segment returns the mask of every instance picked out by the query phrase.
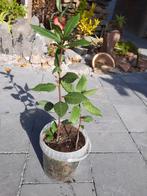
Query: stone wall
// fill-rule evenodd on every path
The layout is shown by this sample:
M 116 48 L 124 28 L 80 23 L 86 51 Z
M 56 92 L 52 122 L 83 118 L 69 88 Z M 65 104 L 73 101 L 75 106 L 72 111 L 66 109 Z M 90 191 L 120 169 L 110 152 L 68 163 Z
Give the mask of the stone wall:
M 51 40 L 41 36 L 39 34 L 35 34 L 30 25 L 26 19 L 18 19 L 12 26 L 12 32 L 9 31 L 7 23 L 0 24 L 0 54 L 8 54 L 17 55 L 23 57 L 29 61 L 33 61 L 34 57 L 36 57 L 36 61 L 38 56 L 38 61 L 40 61 L 40 57 L 46 54 L 47 54 L 48 46 L 52 41 Z M 38 18 L 34 16 L 32 19 L 32 23 L 40 25 L 39 24 Z

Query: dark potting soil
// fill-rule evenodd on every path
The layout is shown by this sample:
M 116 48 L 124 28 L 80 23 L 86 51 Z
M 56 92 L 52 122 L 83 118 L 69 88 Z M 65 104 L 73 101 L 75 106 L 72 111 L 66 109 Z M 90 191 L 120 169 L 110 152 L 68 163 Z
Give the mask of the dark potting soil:
M 56 134 L 53 140 L 49 142 L 47 142 L 46 138 L 44 138 L 44 142 L 51 148 L 57 151 L 64 152 L 71 152 L 81 149 L 85 144 L 85 139 L 82 133 L 80 131 L 78 145 L 77 149 L 75 149 L 76 145 L 77 133 L 78 129 L 70 125 L 66 125 L 66 126 L 61 125 L 60 129 L 60 133 L 58 143 L 57 141 Z

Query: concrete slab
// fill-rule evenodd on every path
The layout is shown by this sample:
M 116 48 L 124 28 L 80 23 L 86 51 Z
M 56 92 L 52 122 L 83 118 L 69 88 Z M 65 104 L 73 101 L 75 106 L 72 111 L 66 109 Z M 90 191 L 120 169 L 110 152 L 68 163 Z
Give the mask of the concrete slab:
M 84 196 L 96 196 L 93 184 L 91 183 L 80 183 L 78 184 L 47 184 L 41 185 L 43 184 L 33 185 L 23 185 L 22 189 L 21 196 L 38 196 L 43 195 L 41 196 L 51 195 L 58 196 L 62 195 L 67 196 Z
M 95 153 L 99 153 L 120 152 L 138 152 L 137 148 L 136 147 L 128 133 L 116 132 L 100 132 L 92 131 L 88 133 L 92 144 L 92 152 Z
M 146 184 L 147 180 L 147 168 L 145 163 L 140 155 L 141 154 L 131 154 L 127 153 L 129 154 L 109 154 L 93 155 L 92 161 L 93 169 L 93 174 L 97 192 L 99 196 L 106 196 L 110 195 L 123 196 L 136 196 L 140 195 L 142 196 L 146 196 L 147 192 L 147 188 Z
M 20 154 L 0 154 L 0 195 L 3 196 L 16 196 L 18 191 L 19 186 L 22 172 L 23 172 L 23 168 L 26 157 L 26 155 Z
M 135 142 L 143 155 L 145 160 L 147 161 L 147 133 L 131 133 L 132 136 Z

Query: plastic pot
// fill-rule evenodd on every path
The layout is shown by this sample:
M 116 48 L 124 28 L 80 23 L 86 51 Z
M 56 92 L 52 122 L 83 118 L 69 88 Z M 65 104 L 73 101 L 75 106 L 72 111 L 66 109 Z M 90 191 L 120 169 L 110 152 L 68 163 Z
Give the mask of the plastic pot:
M 54 178 L 58 180 L 64 181 L 68 180 L 78 166 L 80 161 L 86 158 L 88 155 L 91 149 L 91 145 L 90 141 L 88 137 L 85 133 L 85 131 L 82 131 L 82 133 L 85 138 L 85 145 L 80 149 L 76 151 L 70 152 L 63 152 L 57 151 L 53 149 L 46 145 L 44 141 L 45 133 L 46 129 L 50 127 L 50 123 L 43 128 L 40 134 L 40 146 L 43 152 L 43 164 L 44 172 L 45 172 L 47 176 Z

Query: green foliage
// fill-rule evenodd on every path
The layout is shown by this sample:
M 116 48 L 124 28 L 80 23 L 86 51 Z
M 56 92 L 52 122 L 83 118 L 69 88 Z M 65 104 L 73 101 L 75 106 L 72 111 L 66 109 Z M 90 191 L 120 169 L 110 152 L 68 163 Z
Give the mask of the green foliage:
M 83 94 L 79 92 L 72 92 L 70 93 L 69 93 L 64 97 L 65 101 L 69 104 L 80 104 L 81 102 L 85 100 L 85 98 Z
M 18 4 L 16 0 L 0 0 L 0 23 L 7 22 L 9 26 L 10 29 L 13 22 L 14 21 L 19 18 L 24 17 L 26 13 L 26 10 L 24 6 L 20 4 L 20 5 Z
M 46 129 L 46 139 L 45 137 L 46 142 L 49 142 L 54 139 L 54 135 L 57 131 L 57 124 L 54 120 L 52 123 L 51 121 L 51 125 L 49 129 Z
M 115 21 L 116 25 L 119 29 L 122 29 L 124 26 L 126 22 L 125 16 L 120 15 L 116 15 L 115 17 Z
M 54 104 L 51 102 L 49 102 L 45 100 L 40 100 L 42 101 L 37 102 L 37 106 L 38 105 L 44 108 L 45 111 L 49 111 L 53 108 Z
M 101 116 L 101 111 L 96 107 L 88 100 L 85 100 L 83 103 L 83 107 L 90 113 L 97 116 Z
M 85 75 L 82 75 L 82 76 L 78 82 L 76 86 L 76 90 L 79 92 L 82 92 L 86 90 L 87 86 L 87 80 Z
M 73 83 L 78 77 L 78 75 L 72 72 L 68 72 L 68 73 L 64 75 L 61 79 L 63 81 L 67 83 Z
M 96 89 L 87 89 L 87 84 L 88 82 L 86 76 L 82 75 L 80 78 L 76 73 L 69 72 L 64 75 L 62 74 L 61 66 L 63 59 L 62 57 L 65 49 L 69 47 L 86 46 L 90 43 L 83 39 L 81 40 L 75 40 L 74 34 L 73 32 L 75 28 L 78 25 L 80 17 L 80 13 L 70 18 L 67 22 L 64 29 L 62 31 L 58 26 L 53 25 L 53 30 L 51 31 L 33 25 L 32 28 L 37 32 L 46 37 L 53 39 L 56 43 L 56 47 L 57 47 L 55 55 L 55 59 L 54 63 L 55 67 L 52 73 L 56 76 L 56 84 L 49 83 L 43 84 L 39 84 L 31 90 L 46 92 L 50 92 L 56 89 L 58 90 L 58 100 L 55 104 L 49 101 L 44 101 L 40 102 L 40 106 L 41 104 L 48 112 L 53 108 L 55 112 L 58 116 L 58 125 L 54 121 L 52 125 L 48 133 L 47 131 L 47 137 L 49 141 L 53 139 L 55 131 L 59 131 L 61 123 L 66 124 L 79 124 L 77 129 L 83 128 L 83 125 L 81 125 L 81 121 L 88 122 L 92 121 L 94 119 L 90 116 L 82 116 L 82 108 L 86 109 L 89 113 L 93 115 L 100 116 L 101 114 L 100 110 L 89 101 L 88 96 L 93 95 L 96 91 Z M 70 108 L 72 108 L 70 118 L 65 120 L 66 121 L 61 121 L 61 117 L 65 115 Z M 61 12 L 60 1 L 56 1 L 56 5 L 59 11 Z M 62 96 L 62 91 L 61 86 L 65 90 Z
M 67 103 L 61 102 L 62 101 L 59 102 L 54 105 L 54 109 L 56 113 L 59 117 L 63 117 L 66 113 L 68 109 L 68 107 Z
M 39 84 L 33 88 L 32 89 L 33 91 L 37 91 L 42 92 L 40 91 L 49 92 L 54 91 L 56 87 L 56 85 L 51 83 L 41 83 Z
M 76 14 L 78 15 L 72 17 L 68 20 L 66 25 L 64 29 L 64 38 L 68 40 L 68 39 L 70 35 L 73 31 L 74 29 L 77 25 L 80 19 L 80 14 Z
M 73 124 L 76 124 L 78 121 L 80 117 L 80 107 L 78 106 L 74 106 L 71 113 L 70 120 Z
M 85 92 L 84 90 L 83 95 L 88 96 L 90 96 L 96 93 L 97 89 L 91 89 L 86 91 Z
M 81 119 L 85 122 L 89 122 L 93 121 L 93 120 L 92 116 L 82 116 Z
M 87 10 L 85 9 L 81 12 L 80 10 L 80 17 L 81 15 L 80 20 L 78 25 L 78 29 L 80 33 L 80 34 L 89 35 L 91 35 L 95 33 L 96 29 L 100 23 L 100 20 L 99 19 L 94 17 L 95 14 L 94 14 L 96 6 L 95 2 L 94 4 L 93 2 L 92 5 L 90 9 L 91 10 Z M 83 1 L 83 5 L 85 4 Z
M 124 56 L 125 55 L 129 52 L 133 52 L 134 54 L 138 54 L 138 49 L 137 48 L 132 42 L 128 41 L 124 42 L 126 41 L 121 41 L 117 43 L 116 42 L 115 49 L 116 54 Z

